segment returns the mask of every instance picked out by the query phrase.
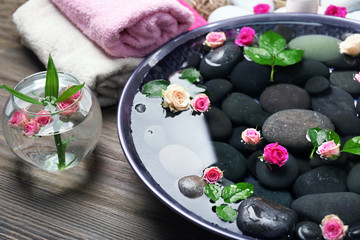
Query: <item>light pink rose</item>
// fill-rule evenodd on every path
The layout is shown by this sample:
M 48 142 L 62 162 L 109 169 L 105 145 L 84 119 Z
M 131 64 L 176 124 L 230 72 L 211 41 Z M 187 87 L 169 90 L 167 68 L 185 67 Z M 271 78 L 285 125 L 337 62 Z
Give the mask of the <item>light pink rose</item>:
M 74 102 L 72 101 L 67 100 L 57 103 L 57 106 L 60 112 L 60 114 L 65 116 L 69 117 L 78 111 L 79 107 L 77 104 L 75 104 L 71 107 L 70 107 Z
M 318 147 L 317 152 L 321 157 L 328 159 L 335 159 L 339 156 L 340 152 L 340 144 L 335 144 L 334 140 L 330 141 L 328 141 L 323 143 Z
M 253 7 L 254 14 L 260 14 L 269 13 L 270 8 L 271 8 L 269 4 L 257 4 L 257 5 Z
M 29 123 L 28 121 L 23 127 L 25 128 L 22 131 L 26 136 L 30 137 L 34 135 L 39 132 L 40 128 L 40 126 L 36 120 L 35 119 L 31 119 Z
M 346 7 L 340 7 L 333 5 L 329 5 L 326 10 L 324 14 L 327 15 L 336 16 L 345 18 L 347 13 L 347 11 Z
M 243 131 L 241 135 L 242 140 L 247 144 L 254 145 L 258 144 L 260 141 L 260 132 L 253 128 L 248 128 Z
M 40 126 L 45 126 L 49 124 L 50 124 L 53 119 L 48 111 L 44 110 L 40 110 L 42 111 L 38 112 L 36 118 L 35 116 L 35 120 L 39 123 Z
M 354 75 L 354 80 L 356 80 L 359 84 L 360 82 L 360 73 L 358 73 Z
M 203 179 L 209 183 L 215 183 L 219 181 L 223 178 L 223 172 L 217 167 L 208 167 L 210 168 L 206 168 L 204 171 L 202 178 Z
M 68 98 L 67 100 L 71 101 L 75 101 L 76 100 L 80 97 L 81 91 L 82 90 L 79 91 L 73 95 Z M 70 88 L 72 86 L 68 86 L 66 90 Z
M 360 34 L 352 34 L 339 44 L 340 53 L 344 54 L 344 53 L 352 56 L 356 56 L 360 54 Z
M 342 240 L 345 236 L 348 226 L 343 224 L 343 223 L 339 217 L 333 214 L 324 217 L 321 223 L 320 227 L 322 231 L 322 234 L 325 240 Z
M 253 28 L 249 27 L 243 27 L 240 31 L 240 33 L 236 35 L 235 44 L 236 44 L 240 46 L 248 46 L 252 43 L 255 36 L 255 31 Z
M 203 112 L 207 111 L 210 105 L 210 101 L 207 95 L 205 94 L 198 94 L 193 100 L 192 98 L 191 105 L 194 111 L 199 112 Z
M 224 41 L 226 40 L 226 36 L 224 32 L 211 32 L 207 34 L 206 39 L 204 43 L 208 46 L 212 48 L 215 48 L 220 46 L 223 45 Z
M 28 116 L 20 111 L 15 111 L 11 117 L 8 121 L 8 123 L 10 126 L 19 128 L 25 126 L 23 125 L 30 121 L 29 120 Z
M 280 167 L 284 165 L 288 159 L 288 153 L 286 148 L 278 144 L 278 142 L 274 143 L 272 143 L 265 146 L 264 151 L 264 160 L 269 163 L 272 164 L 278 165 Z
M 163 107 L 165 108 L 169 107 L 171 111 L 175 112 L 182 111 L 189 109 L 191 101 L 190 99 L 190 95 L 186 90 L 185 88 L 177 84 L 170 84 L 165 91 L 164 90 L 162 94 L 163 96 Z

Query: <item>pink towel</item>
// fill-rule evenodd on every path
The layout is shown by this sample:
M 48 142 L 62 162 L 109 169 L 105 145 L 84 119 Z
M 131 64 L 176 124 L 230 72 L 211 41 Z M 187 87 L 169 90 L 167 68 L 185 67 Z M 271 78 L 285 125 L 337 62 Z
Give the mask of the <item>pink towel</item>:
M 183 0 L 178 0 L 181 4 L 189 9 L 193 14 L 194 18 L 194 22 L 189 29 L 189 31 L 193 30 L 194 29 L 205 25 L 209 23 L 194 9 L 185 1 Z
M 171 39 L 187 31 L 194 21 L 194 17 L 190 11 L 176 0 L 51 0 L 80 30 L 101 47 L 110 55 L 116 57 L 142 57 L 147 55 Z

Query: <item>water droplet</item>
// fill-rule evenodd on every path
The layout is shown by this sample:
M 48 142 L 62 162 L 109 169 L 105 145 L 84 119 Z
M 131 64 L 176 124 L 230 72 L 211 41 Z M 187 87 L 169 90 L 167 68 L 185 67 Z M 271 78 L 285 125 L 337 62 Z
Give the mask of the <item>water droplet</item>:
M 137 104 L 135 107 L 136 110 L 140 113 L 142 113 L 146 111 L 146 106 L 143 104 Z

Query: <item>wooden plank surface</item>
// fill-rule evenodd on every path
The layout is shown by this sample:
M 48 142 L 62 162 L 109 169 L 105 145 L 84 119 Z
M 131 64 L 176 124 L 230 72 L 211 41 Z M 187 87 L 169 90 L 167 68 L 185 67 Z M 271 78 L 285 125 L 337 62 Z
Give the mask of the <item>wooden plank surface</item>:
M 76 167 L 62 173 L 50 173 L 27 166 L 11 152 L 4 139 L 2 129 L 0 129 L 0 239 L 147 239 L 182 239 L 222 239 L 219 237 L 201 228 L 178 215 L 170 209 L 153 195 L 141 181 L 133 171 L 122 153 L 119 143 L 116 126 L 116 116 L 117 106 L 102 109 L 104 121 L 102 133 L 98 144 L 93 154 L 85 161 Z M 12 20 L 12 14 L 26 0 L 0 0 L 0 84 L 6 84 L 12 87 L 20 80 L 33 73 L 44 70 L 44 66 L 39 61 L 33 53 L 21 46 L 20 39 Z M 9 94 L 4 91 L 0 91 L 0 117 Z

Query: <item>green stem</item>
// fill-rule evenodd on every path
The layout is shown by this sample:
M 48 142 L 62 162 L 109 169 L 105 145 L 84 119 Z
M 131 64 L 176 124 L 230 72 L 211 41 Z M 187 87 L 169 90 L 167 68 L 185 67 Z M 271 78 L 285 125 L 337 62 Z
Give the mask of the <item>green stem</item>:
M 270 82 L 274 82 L 274 65 L 271 65 L 272 69 L 271 67 L 271 73 Z
M 61 170 L 65 169 L 66 168 L 65 155 L 65 150 L 62 143 L 61 136 L 60 134 L 56 134 L 54 135 L 56 147 L 57 148 L 58 162 L 58 169 Z

